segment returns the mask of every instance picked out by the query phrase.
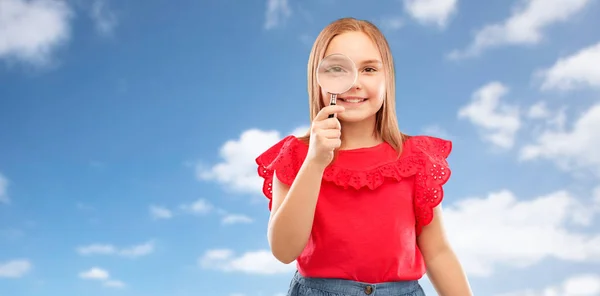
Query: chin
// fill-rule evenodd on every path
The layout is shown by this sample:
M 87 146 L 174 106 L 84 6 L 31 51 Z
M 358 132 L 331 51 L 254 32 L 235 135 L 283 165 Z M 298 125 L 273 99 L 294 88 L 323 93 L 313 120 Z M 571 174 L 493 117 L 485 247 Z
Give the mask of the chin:
M 342 102 L 340 105 L 344 106 L 346 108 L 345 111 L 338 115 L 338 120 L 349 123 L 357 123 L 365 121 L 375 121 L 376 115 L 378 111 L 382 108 L 382 105 L 365 104 L 359 107 L 349 105 Z
M 342 114 L 338 115 L 338 119 L 343 122 L 352 123 L 356 123 L 360 122 L 367 121 L 374 119 L 376 115 L 376 113 L 366 112 L 360 112 L 346 111 Z

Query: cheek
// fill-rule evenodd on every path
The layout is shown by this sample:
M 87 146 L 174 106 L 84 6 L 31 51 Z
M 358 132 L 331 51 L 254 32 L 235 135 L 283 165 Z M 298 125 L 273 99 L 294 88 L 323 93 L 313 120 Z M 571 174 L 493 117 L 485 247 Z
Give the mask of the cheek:
M 325 106 L 329 105 L 330 101 L 330 97 L 328 93 L 327 93 L 322 90 L 321 91 L 321 100 L 324 106 Z
M 374 80 L 370 85 L 369 90 L 370 94 L 368 95 L 372 98 L 376 98 L 379 101 L 383 101 L 383 100 L 385 96 L 386 89 L 385 85 L 385 81 L 379 80 Z
M 382 102 L 384 99 L 386 91 L 385 82 L 381 82 L 379 85 L 378 94 L 379 92 L 379 98 Z

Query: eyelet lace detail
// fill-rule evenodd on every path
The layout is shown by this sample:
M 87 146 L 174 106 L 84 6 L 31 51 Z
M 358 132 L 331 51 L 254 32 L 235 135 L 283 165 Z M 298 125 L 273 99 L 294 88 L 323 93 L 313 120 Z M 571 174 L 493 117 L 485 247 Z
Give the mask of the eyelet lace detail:
M 323 176 L 324 181 L 331 182 L 341 187 L 359 189 L 366 187 L 373 190 L 382 185 L 386 179 L 398 181 L 411 176 L 415 176 L 414 193 L 414 208 L 416 220 L 416 231 L 418 236 L 424 226 L 430 223 L 433 218 L 433 210 L 443 199 L 443 186 L 448 180 L 451 173 L 446 160 L 452 149 L 452 143 L 446 140 L 427 136 L 414 136 L 409 139 L 405 145 L 406 153 L 397 160 L 366 170 L 353 170 L 334 165 L 327 167 Z M 269 210 L 271 210 L 272 200 L 272 187 L 273 177 L 276 170 L 278 179 L 290 186 L 293 182 L 306 157 L 308 147 L 293 136 L 287 136 L 262 154 L 256 160 L 259 176 L 263 178 L 263 193 L 269 200 Z
M 276 169 L 278 179 L 285 184 L 291 186 L 306 156 L 306 152 L 298 151 L 303 148 L 303 147 L 297 143 L 298 140 L 293 136 L 287 136 L 279 142 L 260 155 L 256 160 L 258 167 L 258 175 L 264 179 L 263 184 L 263 193 L 269 200 L 269 210 L 271 210 L 272 202 L 272 187 L 273 179 Z
M 451 175 L 451 171 L 446 160 L 452 149 L 452 142 L 438 138 L 421 136 L 413 138 L 414 146 L 424 161 L 415 177 L 414 192 L 414 210 L 416 218 L 416 234 L 419 235 L 423 227 L 429 224 L 433 218 L 433 209 L 440 204 L 444 196 L 443 185 L 447 182 Z
M 419 167 L 423 165 L 423 161 L 417 157 L 411 156 L 407 157 L 403 157 L 399 159 L 368 170 L 353 170 L 334 165 L 327 168 L 324 173 L 323 180 L 331 182 L 341 187 L 359 189 L 366 187 L 373 190 L 382 185 L 386 179 L 398 181 L 416 174 Z

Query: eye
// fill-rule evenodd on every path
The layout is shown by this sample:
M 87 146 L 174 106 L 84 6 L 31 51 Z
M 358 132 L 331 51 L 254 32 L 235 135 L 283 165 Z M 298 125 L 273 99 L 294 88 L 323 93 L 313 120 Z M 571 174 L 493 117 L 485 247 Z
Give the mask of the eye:
M 328 67 L 326 71 L 327 72 L 346 72 L 346 70 L 341 66 L 337 65 L 333 65 L 333 66 Z
M 373 67 L 365 67 L 363 71 L 368 72 L 377 72 L 377 69 Z

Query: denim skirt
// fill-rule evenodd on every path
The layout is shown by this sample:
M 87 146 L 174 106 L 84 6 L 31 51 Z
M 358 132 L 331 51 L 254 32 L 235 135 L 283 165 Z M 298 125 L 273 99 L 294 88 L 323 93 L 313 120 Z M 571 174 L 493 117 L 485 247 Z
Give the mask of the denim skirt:
M 287 296 L 426 296 L 418 281 L 409 281 L 389 282 L 374 284 L 365 283 L 341 279 L 313 278 L 303 277 L 297 270 L 290 284 Z

